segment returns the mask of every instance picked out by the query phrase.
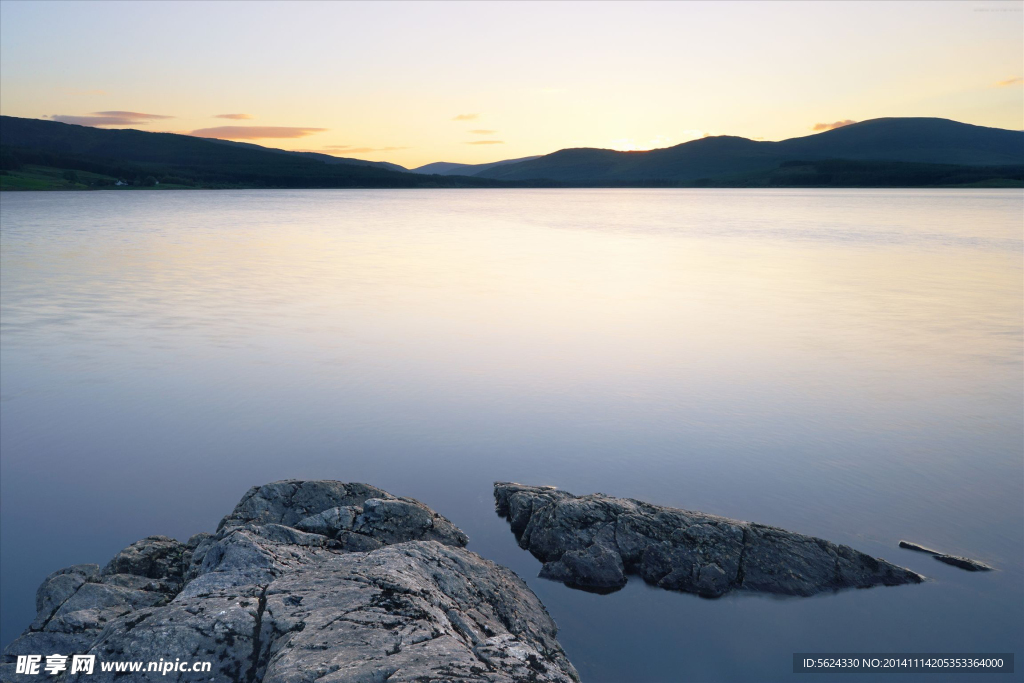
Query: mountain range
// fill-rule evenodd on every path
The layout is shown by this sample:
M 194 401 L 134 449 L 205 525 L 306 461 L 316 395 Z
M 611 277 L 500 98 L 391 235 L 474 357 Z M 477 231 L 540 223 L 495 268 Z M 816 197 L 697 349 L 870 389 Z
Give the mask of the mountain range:
M 481 164 L 470 164 L 446 162 L 435 162 L 409 170 L 414 173 L 444 175 L 458 175 L 475 176 L 497 167 L 541 158 L 538 156 L 525 157 Z
M 30 183 L 17 181 L 28 173 L 44 173 L 46 169 L 66 169 L 86 173 L 88 180 L 66 181 L 58 188 L 102 186 L 115 177 L 139 184 L 139 178 L 150 178 L 167 186 L 320 188 L 351 187 L 619 187 L 754 186 L 1024 186 L 1024 131 L 989 128 L 936 118 L 879 118 L 816 134 L 775 142 L 759 141 L 733 136 L 706 137 L 666 148 L 640 152 L 587 148 L 564 149 L 550 154 L 474 165 L 439 162 L 410 170 L 394 164 L 275 149 L 252 144 L 126 129 L 105 130 L 50 121 L 2 116 L 0 126 L 0 187 L 29 189 Z
M 193 187 L 314 188 L 376 187 L 395 188 L 432 187 L 492 187 L 502 185 L 499 181 L 461 177 L 454 180 L 437 176 L 421 176 L 378 163 L 316 154 L 290 152 L 251 144 L 201 138 L 178 134 L 146 132 L 130 129 L 109 130 L 43 120 L 2 116 L 0 120 L 0 169 L 8 173 L 45 168 L 67 169 L 138 184 L 150 177 L 164 185 Z
M 775 142 L 758 141 L 732 136 L 707 137 L 667 148 L 641 152 L 623 152 L 601 149 L 566 149 L 529 161 L 487 169 L 475 175 L 502 180 L 543 179 L 573 183 L 670 181 L 685 182 L 728 178 L 775 169 L 785 162 L 840 159 L 856 161 L 878 161 L 933 164 L 994 166 L 1024 164 L 1024 132 L 976 126 L 938 118 L 881 118 L 854 124 L 812 135 Z

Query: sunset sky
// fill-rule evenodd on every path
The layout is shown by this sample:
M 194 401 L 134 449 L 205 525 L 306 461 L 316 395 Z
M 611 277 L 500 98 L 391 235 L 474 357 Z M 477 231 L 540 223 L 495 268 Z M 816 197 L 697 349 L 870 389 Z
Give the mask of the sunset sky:
M 837 123 L 887 116 L 938 116 L 986 126 L 1024 129 L 1024 2 L 680 2 L 676 3 L 296 2 L 46 2 L 0 1 L 0 114 L 151 131 L 181 132 L 416 166 L 435 161 L 481 163 L 582 146 L 635 149 L 670 146 L 711 133 L 774 140 L 809 134 Z

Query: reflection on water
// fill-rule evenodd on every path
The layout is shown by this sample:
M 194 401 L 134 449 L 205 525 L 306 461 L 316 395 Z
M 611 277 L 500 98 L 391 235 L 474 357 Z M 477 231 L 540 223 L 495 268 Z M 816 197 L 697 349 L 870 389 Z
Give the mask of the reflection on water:
M 561 627 L 560 639 L 586 680 L 788 680 L 793 652 L 1018 652 L 1024 639 L 1024 434 L 1022 424 L 1022 197 L 1020 191 L 456 190 L 448 191 L 275 191 L 4 194 L 0 203 L 2 234 L 2 431 L 2 644 L 9 642 L 32 618 L 34 589 L 48 572 L 76 562 L 103 562 L 127 543 L 157 532 L 181 538 L 214 527 L 250 485 L 283 478 L 359 479 L 427 502 L 470 533 L 471 549 L 512 567 L 528 580 Z M 925 585 L 788 600 L 735 595 L 715 602 L 649 589 L 636 580 L 614 596 L 594 596 L 535 578 L 538 567 L 494 513 L 489 484 L 498 479 L 557 485 L 576 493 L 603 492 L 777 525 L 852 545 L 935 578 Z M 975 576 L 895 546 L 900 537 L 985 560 L 1001 571 Z

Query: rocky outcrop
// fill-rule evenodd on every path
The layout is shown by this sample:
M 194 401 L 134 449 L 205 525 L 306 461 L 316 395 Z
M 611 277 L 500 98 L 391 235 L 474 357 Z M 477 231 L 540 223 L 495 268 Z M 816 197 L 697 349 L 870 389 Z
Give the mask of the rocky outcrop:
M 508 519 L 520 545 L 544 563 L 539 576 L 588 590 L 609 591 L 623 587 L 630 573 L 662 588 L 714 597 L 736 590 L 803 596 L 846 588 L 919 583 L 924 580 L 919 574 L 841 545 L 772 527 L 598 494 L 578 496 L 552 488 L 496 482 L 494 490 L 497 512 Z
M 980 561 L 964 557 L 946 554 L 915 543 L 901 540 L 899 543 L 899 547 L 929 554 L 939 561 L 965 570 L 974 572 L 983 571 L 992 571 L 994 568 Z
M 17 654 L 94 654 L 97 663 L 92 675 L 64 673 L 46 679 L 94 681 L 133 680 L 289 683 L 353 683 L 419 681 L 575 681 L 579 678 L 556 640 L 556 627 L 537 598 L 516 574 L 464 549 L 467 536 L 449 521 L 415 500 L 396 497 L 368 485 L 321 481 L 285 481 L 251 489 L 213 534 L 200 534 L 183 543 L 164 537 L 149 537 L 120 552 L 105 568 L 83 564 L 53 573 L 38 590 L 36 621 L 5 652 L 0 681 L 35 681 L 39 675 L 17 675 L 14 663 Z M 144 671 L 130 674 L 101 671 L 101 663 L 119 661 L 162 662 L 212 662 L 210 673 Z

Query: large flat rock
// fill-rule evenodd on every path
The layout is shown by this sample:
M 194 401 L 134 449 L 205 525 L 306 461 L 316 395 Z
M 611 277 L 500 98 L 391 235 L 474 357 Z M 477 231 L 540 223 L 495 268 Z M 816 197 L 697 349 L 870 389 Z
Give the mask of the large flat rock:
M 540 575 L 579 588 L 601 591 L 621 589 L 630 574 L 639 575 L 647 582 L 666 589 L 717 597 L 736 590 L 803 596 L 842 589 L 923 582 L 923 576 L 842 545 L 768 526 L 598 494 L 578 496 L 552 488 L 497 482 L 494 488 L 497 512 L 508 519 L 520 545 L 544 563 Z
M 200 534 L 183 543 L 164 537 L 149 537 L 120 552 L 105 568 L 81 564 L 50 575 L 37 592 L 37 618 L 25 633 L 5 650 L 0 679 L 17 683 L 41 680 L 80 681 L 205 681 L 215 683 L 347 683 L 434 681 L 566 682 L 579 680 L 557 641 L 555 625 L 535 595 L 516 574 L 465 549 L 466 535 L 449 521 L 415 500 L 396 497 L 368 485 L 318 481 L 285 481 L 251 489 L 213 534 Z M 96 664 L 93 674 L 20 675 L 14 670 L 17 654 L 95 654 Z M 100 670 L 103 662 L 211 662 L 210 673 L 144 671 L 128 674 Z

